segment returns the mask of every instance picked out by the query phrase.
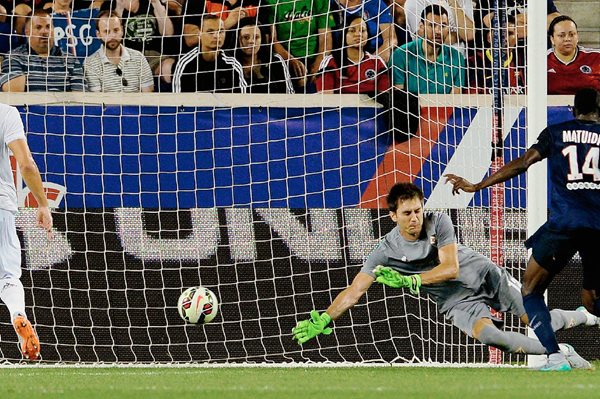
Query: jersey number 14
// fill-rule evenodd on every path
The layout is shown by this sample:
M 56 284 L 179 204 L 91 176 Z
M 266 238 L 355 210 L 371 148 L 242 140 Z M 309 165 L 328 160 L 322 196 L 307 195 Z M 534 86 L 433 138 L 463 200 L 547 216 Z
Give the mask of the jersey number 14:
M 568 157 L 569 167 L 569 172 L 567 176 L 569 181 L 578 180 L 582 180 L 585 174 L 592 175 L 594 181 L 600 181 L 600 167 L 599 169 L 600 161 L 600 147 L 592 147 L 586 155 L 581 170 L 579 168 L 577 153 L 577 145 L 571 145 L 566 147 L 562 150 L 563 156 Z

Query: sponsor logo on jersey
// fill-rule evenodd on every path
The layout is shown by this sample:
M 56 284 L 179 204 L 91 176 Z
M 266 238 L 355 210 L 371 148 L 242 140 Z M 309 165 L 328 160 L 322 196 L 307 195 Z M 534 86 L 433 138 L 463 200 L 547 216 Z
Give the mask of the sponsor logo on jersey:
M 291 21 L 302 22 L 303 19 L 306 22 L 310 21 L 311 17 L 311 11 L 309 10 L 306 10 L 297 12 L 289 11 L 284 14 L 284 19 L 288 21 Z
M 589 74 L 592 72 L 592 68 L 590 66 L 586 65 L 582 65 L 580 68 L 580 70 L 582 73 Z

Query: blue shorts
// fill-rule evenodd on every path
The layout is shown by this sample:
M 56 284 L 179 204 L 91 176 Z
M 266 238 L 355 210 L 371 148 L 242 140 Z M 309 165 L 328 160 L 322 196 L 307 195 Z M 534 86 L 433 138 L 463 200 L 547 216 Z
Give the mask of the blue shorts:
M 551 229 L 546 222 L 529 239 L 525 241 L 525 246 L 532 249 L 532 256 L 539 265 L 553 274 L 558 274 L 578 251 L 582 261 L 583 271 L 583 289 L 600 289 L 600 266 L 597 253 L 595 246 L 600 245 L 600 230 L 584 229 L 569 231 L 559 231 Z

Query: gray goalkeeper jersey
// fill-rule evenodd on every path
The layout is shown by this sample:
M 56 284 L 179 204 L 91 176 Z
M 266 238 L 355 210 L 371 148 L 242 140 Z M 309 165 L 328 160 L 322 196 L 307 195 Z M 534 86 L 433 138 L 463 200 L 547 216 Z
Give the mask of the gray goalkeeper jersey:
M 423 227 L 420 238 L 415 241 L 407 241 L 401 235 L 397 226 L 385 236 L 369 256 L 360 271 L 374 276 L 373 269 L 378 265 L 388 266 L 405 275 L 418 274 L 436 267 L 440 263 L 437 249 L 456 242 L 453 226 L 450 217 L 444 213 L 434 212 L 425 212 L 423 218 Z M 487 273 L 497 266 L 486 257 L 459 243 L 458 246 L 459 275 L 457 279 L 421 287 L 421 291 L 427 293 L 435 300 L 441 312 L 445 312 L 457 302 L 467 297 L 473 296 L 485 289 L 487 291 L 495 287 L 483 287 Z

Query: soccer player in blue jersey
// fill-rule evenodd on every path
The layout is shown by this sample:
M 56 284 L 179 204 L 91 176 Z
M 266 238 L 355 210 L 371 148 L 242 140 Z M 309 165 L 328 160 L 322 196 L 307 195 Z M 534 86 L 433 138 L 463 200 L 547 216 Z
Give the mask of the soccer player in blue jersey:
M 573 120 L 549 126 L 539 135 L 537 142 L 520 157 L 508 163 L 502 168 L 479 183 L 473 184 L 458 176 L 450 174 L 446 175 L 446 182 L 453 184 L 453 195 L 461 191 L 474 192 L 507 180 L 524 172 L 533 164 L 547 158 L 549 166 L 550 192 L 550 216 L 548 221 L 524 243 L 533 250 L 526 269 L 522 288 L 523 302 L 533 329 L 549 354 L 547 363 L 541 370 L 571 370 L 568 361 L 560 350 L 551 323 L 551 315 L 544 301 L 543 294 L 555 275 L 560 272 L 577 251 L 581 256 L 584 273 L 582 295 L 582 300 L 586 310 L 596 316 L 600 316 L 600 272 L 595 247 L 600 241 L 600 109 L 600 95 L 595 89 L 587 88 L 578 91 L 574 99 Z
M 382 240 L 369 256 L 349 287 L 339 293 L 327 310 L 321 314 L 313 310 L 309 320 L 300 321 L 293 330 L 294 339 L 302 344 L 320 334 L 330 334 L 332 330 L 329 324 L 357 303 L 374 281 L 396 288 L 409 288 L 413 294 L 426 293 L 438 306 L 439 311 L 463 332 L 483 343 L 511 353 L 545 354 L 546 350 L 540 341 L 515 332 L 504 331 L 495 326 L 490 310 L 490 306 L 499 311 L 512 313 L 527 323 L 527 315 L 523 305 L 519 283 L 503 268 L 498 267 L 488 258 L 457 242 L 452 223 L 448 215 L 440 212 L 423 212 L 423 192 L 412 183 L 398 183 L 392 187 L 387 198 L 390 218 L 397 224 Z M 599 325 L 598 317 L 579 311 L 567 311 L 556 309 L 551 311 L 552 327 L 556 330 L 582 325 Z M 576 353 L 570 345 L 561 344 L 561 349 L 575 368 L 589 368 L 590 364 Z

